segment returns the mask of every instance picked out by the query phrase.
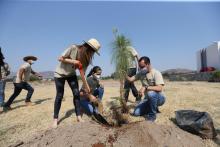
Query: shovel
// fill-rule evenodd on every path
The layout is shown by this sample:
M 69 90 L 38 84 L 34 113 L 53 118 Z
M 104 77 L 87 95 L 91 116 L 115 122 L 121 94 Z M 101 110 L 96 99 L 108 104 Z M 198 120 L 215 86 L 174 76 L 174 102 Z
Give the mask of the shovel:
M 107 126 L 111 126 L 107 121 L 98 111 L 94 111 L 93 114 L 93 115 L 96 119 L 97 121 Z M 80 64 L 78 68 L 80 73 L 80 75 L 82 79 L 82 81 L 85 86 L 85 87 L 88 91 L 90 94 L 90 88 L 86 80 L 84 70 L 83 72 L 82 64 Z M 94 110 L 96 110 L 95 106 L 93 105 L 95 104 L 92 105 Z
M 97 110 L 94 105 L 92 105 L 94 110 L 93 113 L 94 118 L 99 122 L 104 125 L 109 126 L 111 126 L 107 121 Z

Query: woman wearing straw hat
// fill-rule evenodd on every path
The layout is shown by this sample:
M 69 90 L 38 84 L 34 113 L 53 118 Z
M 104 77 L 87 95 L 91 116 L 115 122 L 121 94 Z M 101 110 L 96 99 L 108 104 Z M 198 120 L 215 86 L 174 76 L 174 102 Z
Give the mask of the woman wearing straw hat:
M 31 74 L 33 74 L 39 77 L 43 77 L 38 73 L 36 73 L 36 72 L 32 70 L 31 66 L 37 59 L 37 57 L 33 56 L 27 56 L 22 59 L 26 62 L 23 64 L 22 64 L 18 71 L 15 79 L 14 80 L 14 92 L 6 103 L 5 102 L 4 108 L 7 110 L 11 109 L 10 105 L 11 105 L 14 100 L 20 93 L 23 89 L 27 90 L 28 91 L 25 102 L 27 106 L 29 106 L 33 105 L 31 101 L 31 98 L 33 94 L 34 90 L 30 84 L 28 82 L 30 79 Z
M 5 62 L 4 61 L 5 57 L 4 59 L 4 56 L 1 51 L 1 46 L 0 49 L 0 112 L 4 111 L 3 110 L 4 101 L 5 97 L 5 93 L 6 79 L 9 74 L 10 74 L 10 70 L 9 65 Z
M 75 69 L 79 68 L 81 65 L 85 71 L 91 62 L 95 52 L 99 55 L 98 51 L 101 47 L 99 42 L 95 39 L 89 39 L 91 40 L 86 41 L 81 45 L 72 45 L 64 51 L 59 59 L 59 63 L 57 66 L 54 76 L 56 88 L 56 96 L 54 106 L 54 121 L 52 127 L 56 128 L 58 123 L 58 119 L 59 111 L 61 106 L 62 100 L 64 93 L 64 89 L 65 81 L 67 81 L 72 91 L 74 99 L 73 101 L 75 108 L 75 112 L 77 117 L 77 121 L 79 122 L 83 122 L 80 111 L 80 96 L 78 82 Z

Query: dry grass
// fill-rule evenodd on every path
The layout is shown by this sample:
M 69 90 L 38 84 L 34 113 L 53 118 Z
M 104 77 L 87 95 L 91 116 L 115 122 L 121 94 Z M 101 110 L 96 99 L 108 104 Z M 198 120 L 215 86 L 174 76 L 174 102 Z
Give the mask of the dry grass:
M 24 102 L 26 91 L 22 92 L 12 105 L 13 110 L 5 113 L 0 113 L 0 143 L 1 147 L 7 146 L 15 143 L 20 140 L 26 141 L 32 136 L 48 129 L 52 121 L 53 111 L 53 106 L 55 94 L 55 87 L 53 82 L 45 84 L 46 83 L 32 83 L 33 87 L 35 88 L 35 92 L 31 100 L 37 104 L 33 105 L 35 106 L 25 107 Z M 220 87 L 220 83 L 196 82 L 166 82 L 166 86 L 164 91 L 167 98 L 165 105 L 160 108 L 161 113 L 158 116 L 156 123 L 163 124 L 167 124 L 169 125 L 173 122 L 169 120 L 174 117 L 174 111 L 182 109 L 193 109 L 201 111 L 206 111 L 210 113 L 214 121 L 215 127 L 220 130 Z M 65 101 L 63 101 L 62 106 L 60 113 L 60 117 L 61 121 L 60 125 L 72 124 L 77 123 L 75 117 L 73 107 L 72 99 L 72 95 L 70 89 L 66 84 L 67 87 L 65 93 Z M 119 82 L 110 80 L 103 82 L 105 86 L 104 105 L 105 106 L 115 99 L 113 98 L 119 96 Z M 10 96 L 13 90 L 13 86 L 12 83 L 8 83 L 6 89 L 6 99 Z M 214 142 L 210 140 L 206 140 L 206 146 L 217 146 Z M 131 117 L 129 121 L 137 121 L 144 119 L 140 117 Z M 86 120 L 90 119 L 86 116 L 82 117 Z M 134 101 L 133 96 L 130 96 L 130 100 Z M 138 82 L 138 88 L 140 85 Z

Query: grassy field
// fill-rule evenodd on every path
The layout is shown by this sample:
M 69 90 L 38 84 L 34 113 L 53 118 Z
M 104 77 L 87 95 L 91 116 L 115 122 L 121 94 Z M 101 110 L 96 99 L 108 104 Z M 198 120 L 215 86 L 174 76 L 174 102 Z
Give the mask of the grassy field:
M 1 147 L 8 146 L 22 140 L 23 141 L 29 140 L 32 136 L 37 134 L 50 128 L 52 120 L 53 112 L 53 108 L 55 93 L 55 86 L 53 82 L 45 83 L 37 83 L 32 83 L 35 90 L 32 100 L 36 105 L 27 107 L 26 108 L 24 101 L 26 91 L 22 92 L 12 105 L 12 110 L 0 114 L 0 143 Z M 209 112 L 213 118 L 215 127 L 219 134 L 220 126 L 220 83 L 196 82 L 172 82 L 166 81 L 166 85 L 164 91 L 166 98 L 166 102 L 160 109 L 161 112 L 158 116 L 156 123 L 161 124 L 165 124 L 169 125 L 173 122 L 169 120 L 174 117 L 174 111 L 182 109 L 192 109 L 196 110 Z M 73 108 L 72 97 L 71 90 L 66 83 L 66 89 L 65 94 L 60 113 L 60 126 L 68 124 L 72 124 L 77 123 L 76 120 Z M 119 81 L 108 80 L 103 82 L 105 89 L 104 99 L 103 101 L 105 107 L 109 102 L 114 100 L 114 96 L 115 97 L 119 96 Z M 6 101 L 11 94 L 12 94 L 13 90 L 13 83 L 8 83 L 6 87 Z M 206 146 L 219 146 L 220 144 L 219 140 L 211 141 L 213 140 L 206 140 Z M 143 118 L 130 118 L 134 121 L 143 120 Z M 129 100 L 134 101 L 133 95 L 130 95 Z M 84 115 L 83 117 L 86 121 L 91 119 Z M 137 83 L 138 87 L 140 87 L 140 83 Z

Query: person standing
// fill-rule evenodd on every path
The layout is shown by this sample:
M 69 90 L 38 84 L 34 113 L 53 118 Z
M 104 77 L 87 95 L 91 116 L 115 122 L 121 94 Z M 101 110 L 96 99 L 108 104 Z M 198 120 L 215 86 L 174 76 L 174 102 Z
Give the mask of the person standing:
M 26 62 L 23 64 L 22 64 L 18 71 L 15 79 L 14 80 L 14 92 L 5 104 L 4 107 L 4 108 L 8 110 L 12 108 L 10 107 L 15 98 L 18 96 L 23 89 L 28 91 L 25 101 L 25 103 L 27 106 L 31 106 L 34 104 L 31 102 L 31 98 L 34 92 L 34 89 L 28 82 L 30 79 L 31 74 L 35 75 L 39 77 L 43 77 L 40 74 L 32 70 L 32 67 L 31 67 L 34 63 L 34 61 L 37 61 L 37 57 L 33 56 L 27 56 L 22 59 Z
M 139 63 L 140 71 L 135 75 L 136 76 L 130 77 L 127 76 L 128 81 L 133 82 L 137 80 L 141 80 L 142 84 L 142 86 L 138 93 L 141 95 L 145 95 L 145 99 L 140 102 L 136 107 L 134 110 L 134 111 L 133 115 L 137 116 L 141 116 L 144 115 L 146 120 L 154 122 L 156 119 L 156 114 L 158 111 L 158 107 L 163 105 L 165 103 L 165 99 L 166 99 L 163 93 L 164 81 L 161 72 L 153 68 L 148 57 L 144 56 L 139 59 Z
M 78 123 L 79 122 L 83 122 L 82 117 L 81 119 L 80 104 L 80 95 L 78 81 L 76 73 L 76 69 L 80 69 L 83 68 L 85 72 L 90 63 L 91 63 L 95 53 L 99 54 L 98 52 L 101 46 L 99 42 L 96 39 L 92 38 L 80 45 L 72 45 L 64 51 L 58 60 L 59 60 L 59 64 L 58 64 L 54 74 L 55 83 L 56 87 L 56 96 L 54 104 L 54 115 L 53 117 L 54 119 L 52 127 L 57 129 L 58 121 L 58 117 L 63 97 L 64 93 L 64 89 L 65 81 L 67 81 L 72 91 L 73 95 L 73 102 L 75 107 L 75 111 Z
M 5 93 L 6 79 L 7 77 L 10 73 L 10 69 L 8 63 L 4 62 L 4 58 L 5 59 L 3 54 L 1 50 L 1 46 L 0 49 L 0 112 L 3 111 L 3 107 L 5 98 Z
M 135 75 L 136 75 L 136 73 L 138 69 L 138 54 L 136 50 L 132 46 L 128 46 L 127 48 L 128 50 L 131 54 L 131 58 L 129 58 L 129 63 L 128 76 L 131 77 Z M 136 102 L 140 101 L 140 98 L 138 94 L 138 91 L 134 83 L 135 82 L 130 82 L 127 80 L 125 80 L 124 87 L 125 92 L 124 93 L 124 97 L 126 102 L 128 101 L 129 93 L 131 89 L 133 95 L 136 99 Z

